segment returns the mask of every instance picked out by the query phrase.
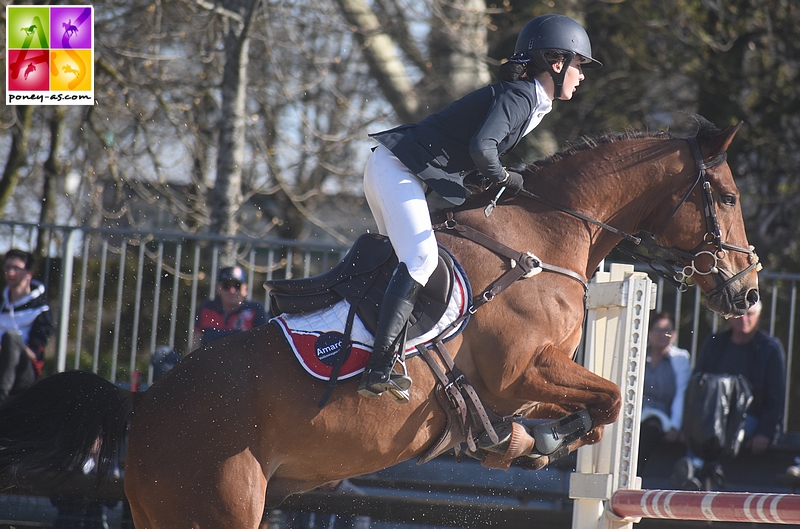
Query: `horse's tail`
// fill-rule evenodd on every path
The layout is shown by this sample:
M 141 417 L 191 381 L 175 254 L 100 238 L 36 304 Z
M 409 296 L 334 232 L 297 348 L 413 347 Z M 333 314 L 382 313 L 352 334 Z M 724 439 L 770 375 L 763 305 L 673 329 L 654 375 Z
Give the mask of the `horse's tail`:
M 63 475 L 72 470 L 80 471 L 89 458 L 96 460 L 98 481 L 110 476 L 120 458 L 125 443 L 127 428 L 134 403 L 134 394 L 116 386 L 95 374 L 79 371 L 70 371 L 45 378 L 18 396 L 12 398 L 0 407 L 0 474 L 38 472 Z

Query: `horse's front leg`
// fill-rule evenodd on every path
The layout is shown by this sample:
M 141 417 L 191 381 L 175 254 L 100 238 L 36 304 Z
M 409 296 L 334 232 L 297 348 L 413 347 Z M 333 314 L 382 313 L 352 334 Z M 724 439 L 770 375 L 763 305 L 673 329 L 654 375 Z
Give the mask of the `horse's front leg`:
M 596 443 L 602 436 L 602 425 L 614 422 L 620 412 L 621 400 L 619 388 L 613 383 L 587 370 L 574 362 L 563 352 L 552 346 L 545 346 L 533 358 L 519 378 L 507 387 L 503 394 L 514 399 L 525 398 L 538 403 L 526 414 L 530 418 L 551 418 L 561 415 L 568 415 L 563 419 L 544 424 L 516 421 L 507 423 L 504 442 L 489 448 L 490 453 L 484 463 L 488 466 L 507 467 L 513 459 L 527 455 L 527 466 L 540 468 L 586 444 Z M 586 410 L 571 413 L 575 409 Z
M 566 354 L 553 346 L 549 345 L 542 348 L 528 365 L 519 381 L 512 386 L 520 395 L 527 393 L 535 396 L 534 401 L 570 408 L 577 405 L 587 409 L 592 419 L 593 427 L 614 422 L 618 417 L 621 405 L 621 395 L 617 385 L 577 364 Z

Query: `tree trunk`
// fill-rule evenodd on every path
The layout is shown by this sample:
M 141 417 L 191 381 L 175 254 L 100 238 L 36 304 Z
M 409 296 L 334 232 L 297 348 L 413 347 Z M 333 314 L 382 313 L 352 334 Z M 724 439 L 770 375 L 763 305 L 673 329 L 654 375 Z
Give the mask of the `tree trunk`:
M 52 110 L 49 126 L 50 132 L 50 148 L 48 157 L 44 165 L 44 172 L 42 198 L 39 221 L 41 225 L 51 225 L 55 223 L 55 213 L 57 189 L 57 182 L 63 171 L 63 167 L 58 154 L 64 140 L 66 106 L 54 106 Z M 41 259 L 47 257 L 49 238 L 49 231 L 39 228 L 35 253 Z
M 360 44 L 371 73 L 380 86 L 383 93 L 402 122 L 416 121 L 419 117 L 420 107 L 420 99 L 392 40 L 383 30 L 377 17 L 364 0 L 336 0 L 347 22 L 353 25 L 356 37 Z
M 214 232 L 229 237 L 235 236 L 237 229 L 236 215 L 242 202 L 242 165 L 244 160 L 245 136 L 245 106 L 248 81 L 247 71 L 249 44 L 249 34 L 258 0 L 251 0 L 246 18 L 238 29 L 232 22 L 225 39 L 225 62 L 221 90 L 222 97 L 216 180 L 215 185 L 210 194 L 211 218 L 211 227 Z M 222 266 L 232 266 L 235 258 L 235 245 L 229 242 L 222 257 Z
M 450 3 L 443 3 L 438 10 L 432 10 L 430 18 L 431 31 L 428 39 L 430 58 L 432 67 L 426 77 L 426 101 L 429 112 L 435 112 L 444 108 L 451 102 L 491 82 L 491 78 L 485 59 L 488 48 L 486 4 L 484 0 L 457 0 Z
M 16 106 L 17 120 L 13 128 L 12 135 L 12 141 L 8 157 L 0 183 L 0 216 L 2 216 L 9 201 L 19 180 L 20 174 L 20 170 L 25 164 L 25 159 L 29 141 L 34 106 Z

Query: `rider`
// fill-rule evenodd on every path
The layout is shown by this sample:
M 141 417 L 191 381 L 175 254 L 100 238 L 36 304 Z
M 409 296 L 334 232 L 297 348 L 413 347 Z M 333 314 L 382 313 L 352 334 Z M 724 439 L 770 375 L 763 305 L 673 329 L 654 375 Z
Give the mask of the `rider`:
M 410 388 L 411 380 L 407 373 L 398 374 L 393 368 L 398 356 L 396 348 L 419 293 L 437 266 L 438 250 L 428 207 L 449 207 L 462 204 L 468 195 L 464 183 L 485 181 L 503 188 L 506 197 L 516 195 L 523 186 L 523 175 L 505 169 L 500 160 L 552 110 L 552 100 L 569 100 L 584 77 L 582 68 L 598 68 L 603 65 L 592 57 L 589 36 L 579 23 L 565 15 L 549 14 L 532 19 L 521 31 L 516 42 L 514 55 L 499 68 L 501 82 L 478 89 L 416 124 L 405 125 L 371 135 L 381 144 L 375 148 L 366 165 L 364 179 L 365 194 L 380 233 L 388 235 L 399 261 L 388 286 L 380 309 L 373 350 L 357 391 L 364 397 L 376 397 L 390 389 L 399 402 L 408 402 L 397 395 Z

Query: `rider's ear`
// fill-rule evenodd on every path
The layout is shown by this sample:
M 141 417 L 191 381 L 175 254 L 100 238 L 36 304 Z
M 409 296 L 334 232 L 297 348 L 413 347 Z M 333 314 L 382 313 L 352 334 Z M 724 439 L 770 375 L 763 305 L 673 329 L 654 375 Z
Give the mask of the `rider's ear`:
M 551 67 L 555 73 L 560 73 L 564 67 L 564 61 L 559 61 L 559 62 L 552 64 Z

